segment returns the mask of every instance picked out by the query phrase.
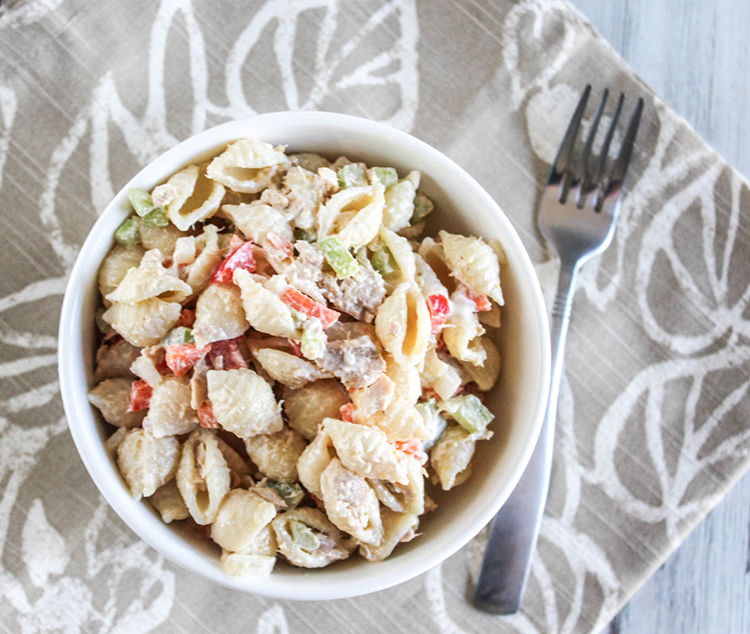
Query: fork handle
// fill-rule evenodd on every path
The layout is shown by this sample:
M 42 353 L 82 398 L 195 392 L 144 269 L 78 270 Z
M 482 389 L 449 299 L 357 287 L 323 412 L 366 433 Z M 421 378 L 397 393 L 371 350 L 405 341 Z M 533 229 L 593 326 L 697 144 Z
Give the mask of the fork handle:
M 473 603 L 478 609 L 495 614 L 512 614 L 518 611 L 529 573 L 531 558 L 537 539 L 548 492 L 552 458 L 556 412 L 566 339 L 571 310 L 574 286 L 578 268 L 577 264 L 564 264 L 561 268 L 558 285 L 551 312 L 551 342 L 552 364 L 548 404 L 539 438 L 531 458 L 518 484 L 492 522 L 488 541 L 480 573 L 473 596 Z

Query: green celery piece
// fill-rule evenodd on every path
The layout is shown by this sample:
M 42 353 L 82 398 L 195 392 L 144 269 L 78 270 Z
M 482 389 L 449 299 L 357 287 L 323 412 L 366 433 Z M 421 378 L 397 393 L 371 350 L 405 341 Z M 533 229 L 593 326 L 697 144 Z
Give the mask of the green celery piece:
M 418 193 L 414 199 L 414 211 L 410 221 L 412 225 L 421 221 L 427 217 L 434 209 L 434 204 L 428 197 L 421 193 Z
M 114 237 L 115 241 L 125 246 L 131 247 L 137 245 L 140 241 L 140 235 L 139 224 L 136 218 L 132 216 L 130 216 L 121 224 L 115 232 Z
M 293 520 L 289 521 L 293 542 L 302 549 L 309 551 L 315 551 L 320 545 L 320 540 L 311 528 L 299 520 Z
M 355 259 L 351 254 L 334 235 L 318 243 L 318 247 L 323 254 L 327 262 L 334 270 L 339 278 L 346 278 L 351 276 L 357 271 L 358 265 Z
M 363 185 L 367 185 L 367 182 L 364 171 L 358 164 L 353 163 L 342 166 L 337 173 L 339 186 L 342 189 Z
M 143 217 L 150 213 L 155 207 L 151 195 L 143 189 L 139 188 L 131 188 L 128 192 L 128 198 L 133 208 L 138 216 Z
M 150 227 L 163 227 L 168 225 L 169 223 L 166 213 L 163 207 L 156 207 L 143 217 L 143 223 Z
M 394 273 L 398 269 L 398 265 L 387 247 L 385 247 L 374 253 L 371 260 L 373 267 L 384 278 Z
M 165 346 L 188 344 L 195 343 L 191 328 L 180 326 L 169 331 L 165 337 L 163 342 Z
M 270 479 L 266 481 L 266 486 L 276 492 L 285 502 L 289 510 L 296 508 L 302 500 L 305 494 L 304 490 L 298 485 L 287 482 Z
M 489 423 L 494 419 L 494 415 L 485 407 L 477 396 L 473 395 L 464 395 L 466 396 L 453 397 L 446 402 L 446 409 L 451 416 L 469 433 L 480 433 L 484 431 Z
M 396 169 L 391 167 L 373 167 L 372 171 L 377 179 L 383 184 L 386 189 L 390 188 L 398 182 L 398 175 Z
M 299 240 L 303 240 L 309 242 L 314 242 L 316 238 L 315 233 L 303 229 L 297 228 L 294 231 L 294 239 L 295 241 Z

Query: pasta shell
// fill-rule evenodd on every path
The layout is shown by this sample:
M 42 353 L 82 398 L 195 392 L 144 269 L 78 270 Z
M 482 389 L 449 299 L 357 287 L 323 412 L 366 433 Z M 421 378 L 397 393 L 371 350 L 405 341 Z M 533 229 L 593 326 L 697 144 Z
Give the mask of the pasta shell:
M 354 187 L 348 188 L 332 196 L 325 205 L 329 214 L 333 216 L 334 220 L 332 229 L 333 233 L 346 248 L 356 249 L 367 244 L 377 236 L 382 221 L 384 202 L 384 187 L 380 182 L 370 186 Z
M 450 353 L 455 359 L 478 366 L 483 364 L 486 358 L 486 352 L 482 344 L 482 336 L 485 331 L 480 324 L 476 313 L 469 310 L 456 310 L 455 307 L 459 305 L 458 293 L 454 293 L 451 297 L 454 306 L 454 310 L 447 319 L 446 326 L 442 331 L 443 340 Z
M 130 269 L 116 289 L 106 297 L 109 301 L 133 304 L 152 298 L 157 298 L 169 302 L 181 302 L 190 295 L 192 291 L 189 285 L 182 281 L 163 266 L 163 257 L 159 249 L 153 249 L 145 254 L 137 268 Z
M 137 347 L 133 346 L 123 339 L 111 345 L 104 343 L 97 349 L 95 364 L 95 373 L 94 378 L 97 382 L 105 379 L 118 377 L 133 378 L 133 373 L 130 368 L 133 362 L 139 357 L 140 351 Z
M 275 208 L 259 202 L 247 203 L 236 205 L 224 205 L 221 212 L 233 222 L 245 238 L 259 244 L 265 240 L 267 234 L 271 232 L 286 240 L 292 241 L 293 237 L 293 232 L 286 217 Z
M 404 485 L 381 480 L 368 480 L 378 499 L 383 505 L 396 512 L 420 515 L 424 513 L 425 505 L 424 482 L 424 471 L 418 460 L 411 457 L 408 461 L 408 483 Z
M 390 378 L 394 385 L 395 393 L 397 396 L 411 404 L 416 404 L 422 395 L 422 387 L 419 370 L 416 366 L 410 365 L 401 365 L 397 363 L 391 355 L 386 355 L 386 369 L 385 374 Z
M 418 254 L 423 258 L 425 262 L 435 274 L 442 285 L 446 290 L 449 295 L 455 291 L 458 285 L 456 279 L 451 274 L 451 270 L 447 263 L 442 243 L 437 243 L 431 238 L 427 237 L 421 243 L 418 250 Z
M 223 499 L 230 489 L 230 472 L 226 461 L 220 449 L 216 435 L 208 430 L 199 428 L 190 435 L 183 445 L 176 478 L 178 488 L 193 520 L 200 525 L 206 525 L 213 522 Z
M 482 434 L 471 434 L 458 425 L 449 425 L 432 449 L 430 455 L 430 463 L 439 479 L 440 484 L 443 490 L 448 490 L 461 483 L 469 476 L 463 473 L 468 469 L 475 450 L 477 440 L 491 438 L 492 432 L 487 431 Z
M 446 260 L 454 276 L 475 292 L 490 296 L 500 307 L 505 303 L 500 283 L 500 267 L 497 255 L 492 247 L 479 238 L 467 237 L 442 231 L 440 235 Z
M 463 363 L 462 366 L 464 370 L 478 386 L 479 390 L 484 391 L 490 390 L 494 386 L 498 379 L 501 367 L 501 357 L 498 349 L 494 342 L 487 336 L 483 336 L 478 340 L 485 354 L 485 359 L 482 365 L 476 365 L 469 363 Z
M 209 370 L 207 374 L 208 393 L 216 419 L 223 428 L 242 438 L 248 438 L 261 433 L 272 433 L 282 430 L 283 424 L 279 408 L 270 385 L 253 371 L 248 369 L 238 369 L 222 371 Z
M 335 418 L 339 416 L 340 408 L 350 401 L 346 392 L 338 381 L 331 379 L 327 379 L 307 384 L 298 389 L 285 388 L 283 394 L 283 407 L 291 427 L 308 440 L 315 439 L 319 426 L 325 418 Z
M 367 426 L 334 419 L 326 419 L 323 424 L 323 428 L 330 436 L 338 457 L 346 468 L 363 477 L 381 479 L 402 484 L 408 484 L 408 458 L 391 445 L 382 431 Z
M 407 441 L 413 439 L 426 440 L 432 437 L 425 424 L 424 419 L 414 407 L 407 401 L 397 396 L 389 405 L 385 411 L 378 412 L 370 418 L 369 424 L 381 430 L 386 436 L 389 441 Z
M 346 559 L 354 546 L 354 541 L 346 542 L 337 528 L 319 510 L 311 508 L 299 508 L 278 515 L 272 522 L 272 527 L 278 543 L 279 550 L 291 564 L 306 568 L 320 568 L 339 560 Z M 294 541 L 293 528 L 293 522 L 299 522 L 312 533 L 313 538 L 309 544 L 301 544 Z
M 117 461 L 120 472 L 126 483 L 133 498 L 138 500 L 142 497 L 149 497 L 160 487 L 168 482 L 174 477 L 180 458 L 180 446 L 178 441 L 172 437 L 157 439 L 145 430 L 136 429 L 130 431 L 120 443 L 117 450 Z
M 187 231 L 197 222 L 205 220 L 215 214 L 219 208 L 225 193 L 223 186 L 207 177 L 205 172 L 194 164 L 171 176 L 167 184 L 174 189 L 175 195 L 168 205 L 166 210 L 170 221 L 181 231 Z
M 331 377 L 331 374 L 322 370 L 312 363 L 292 354 L 271 348 L 260 348 L 255 355 L 263 368 L 271 378 L 290 388 L 297 389 L 308 383 Z
M 194 430 L 198 424 L 197 414 L 191 407 L 191 390 L 189 378 L 185 377 L 166 376 L 158 385 L 154 386 L 147 415 L 143 422 L 143 427 L 149 431 L 157 438 L 188 433 Z
M 207 176 L 236 192 L 247 193 L 258 193 L 267 187 L 289 166 L 289 162 L 282 148 L 275 148 L 269 144 L 255 139 L 243 139 L 230 144 L 223 153 L 212 160 L 207 169 Z
M 322 492 L 320 484 L 320 479 L 323 472 L 333 458 L 335 458 L 335 453 L 330 435 L 324 430 L 320 430 L 314 440 L 304 450 L 299 457 L 297 465 L 298 476 L 301 483 L 309 492 L 318 497 L 322 497 Z
M 104 298 L 110 293 L 116 289 L 130 269 L 137 268 L 144 254 L 144 250 L 139 246 L 131 247 L 127 247 L 120 245 L 116 245 L 108 254 L 103 261 L 99 271 L 98 282 L 100 292 Z
M 266 525 L 249 545 L 240 552 L 233 553 L 222 549 L 221 561 L 222 567 L 229 575 L 244 577 L 265 577 L 271 574 L 276 561 L 276 553 L 278 549 L 275 535 L 271 529 L 270 525 Z
M 162 227 L 154 226 L 150 226 L 144 223 L 140 223 L 139 228 L 141 244 L 146 250 L 158 249 L 165 257 L 171 257 L 176 246 L 178 240 L 184 236 L 184 233 L 171 223 Z
M 112 326 L 114 330 L 134 346 L 145 347 L 158 344 L 167 333 L 178 321 L 181 310 L 180 304 L 173 302 L 165 302 L 155 297 L 135 304 L 114 303 L 102 316 L 103 320 Z
M 193 262 L 187 266 L 185 280 L 190 286 L 194 295 L 202 292 L 209 284 L 211 276 L 224 257 L 224 250 L 219 243 L 219 237 L 216 227 L 206 224 L 201 235 L 195 238 L 195 243 L 199 253 Z
M 412 181 L 408 179 L 403 179 L 388 189 L 385 193 L 385 203 L 383 215 L 383 225 L 392 231 L 396 232 L 405 227 L 408 226 L 414 212 L 414 198 L 416 194 L 416 189 Z
M 402 364 L 421 365 L 427 348 L 431 329 L 429 312 L 426 304 L 416 285 L 412 282 L 403 284 L 396 288 L 392 295 L 385 300 L 378 310 L 375 322 L 376 332 L 383 346 L 393 357 L 397 363 Z
M 105 441 L 104 446 L 106 452 L 112 459 L 116 459 L 118 448 L 130 429 L 124 427 L 120 427 Z
M 339 459 L 333 459 L 321 474 L 321 485 L 322 497 L 329 520 L 338 528 L 364 543 L 377 545 L 383 537 L 383 529 L 380 517 L 379 503 L 375 493 L 364 478 L 356 475 L 344 467 Z
M 259 470 L 269 478 L 289 482 L 294 482 L 298 479 L 297 462 L 307 446 L 307 442 L 296 431 L 286 427 L 280 431 L 273 434 L 261 434 L 245 440 L 245 447 L 250 458 Z
M 250 327 L 245 315 L 240 292 L 234 285 L 223 284 L 221 285 L 211 285 L 198 296 L 196 307 L 196 319 L 192 331 L 195 342 L 197 348 L 202 348 L 215 341 L 233 339 L 241 335 Z
M 385 508 L 382 512 L 382 520 L 384 535 L 380 543 L 375 546 L 364 544 L 360 545 L 359 552 L 366 560 L 373 562 L 382 561 L 388 557 L 399 543 L 403 541 L 408 541 L 408 537 L 414 534 L 419 524 L 419 518 L 416 514 L 395 512 Z
M 248 578 L 264 578 L 270 576 L 276 562 L 276 557 L 232 552 L 223 550 L 220 560 L 222 568 L 226 573 L 232 576 Z
M 250 546 L 263 530 L 276 515 L 276 510 L 275 506 L 249 491 L 242 489 L 234 489 L 225 495 L 214 520 L 211 526 L 211 538 L 224 549 L 235 552 L 241 551 Z
M 140 426 L 145 414 L 145 411 L 129 412 L 129 408 L 132 379 L 124 378 L 113 378 L 104 380 L 88 392 L 88 401 L 99 409 L 106 422 L 117 427 L 133 428 Z
M 247 321 L 256 330 L 275 336 L 298 339 L 297 329 L 289 307 L 274 293 L 255 280 L 250 273 L 244 270 L 236 269 L 233 275 L 233 281 L 240 288 L 242 301 Z
M 176 520 L 182 520 L 187 519 L 190 515 L 174 479 L 158 488 L 154 494 L 148 498 L 149 503 L 159 512 L 163 521 L 168 524 Z

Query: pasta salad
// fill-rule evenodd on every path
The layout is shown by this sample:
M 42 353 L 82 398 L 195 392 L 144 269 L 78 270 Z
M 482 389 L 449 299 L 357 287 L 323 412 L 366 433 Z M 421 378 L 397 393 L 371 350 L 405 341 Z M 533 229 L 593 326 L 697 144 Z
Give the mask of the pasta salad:
M 419 171 L 400 176 L 393 167 L 373 167 L 341 157 L 332 162 L 313 152 L 293 154 L 256 139 L 234 141 L 212 160 L 184 168 L 150 191 L 130 189 L 132 213 L 115 232 L 115 245 L 103 261 L 98 277 L 103 303 L 96 315 L 101 338 L 89 400 L 116 430 L 105 443 L 134 499 L 145 498 L 165 522 L 188 522 L 220 547 L 223 569 L 235 576 L 268 576 L 280 556 L 296 567 L 319 568 L 357 553 L 368 561 L 383 561 L 401 543 L 416 538 L 421 517 L 437 507 L 428 493 L 430 485 L 449 490 L 469 479 L 476 442 L 490 438 L 492 414 L 482 400 L 498 379 L 502 360 L 492 337 L 500 324 L 502 246 L 440 230 L 435 237 L 422 236 L 434 203 L 420 191 Z

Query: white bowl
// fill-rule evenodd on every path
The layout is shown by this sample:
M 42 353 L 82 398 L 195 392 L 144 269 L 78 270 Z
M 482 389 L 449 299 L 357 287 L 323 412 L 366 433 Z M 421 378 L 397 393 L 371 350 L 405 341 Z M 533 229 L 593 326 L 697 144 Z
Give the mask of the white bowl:
M 59 333 L 59 371 L 62 396 L 70 430 L 83 462 L 97 486 L 114 510 L 142 539 L 175 563 L 229 588 L 284 599 L 316 600 L 350 597 L 388 588 L 425 572 L 459 550 L 487 524 L 509 496 L 529 460 L 541 426 L 548 389 L 550 358 L 548 326 L 544 301 L 532 264 L 514 228 L 495 202 L 470 175 L 441 153 L 410 135 L 378 123 L 346 115 L 315 112 L 277 112 L 219 125 L 179 144 L 142 169 L 112 200 L 87 236 L 72 271 L 64 298 Z M 270 578 L 259 580 L 230 577 L 220 569 L 217 552 L 207 543 L 198 543 L 178 527 L 166 525 L 146 503 L 133 501 L 102 443 L 114 429 L 107 426 L 89 404 L 85 395 L 91 383 L 96 334 L 94 316 L 98 301 L 97 268 L 113 244 L 113 232 L 128 214 L 127 190 L 131 187 L 151 188 L 197 158 L 215 154 L 229 142 L 247 136 L 274 143 L 288 145 L 289 151 L 312 151 L 335 157 L 342 154 L 375 165 L 395 166 L 401 173 L 414 169 L 422 172 L 422 189 L 435 201 L 437 210 L 427 225 L 429 234 L 441 229 L 501 240 L 510 264 L 503 268 L 502 279 L 507 307 L 503 310 L 500 346 L 503 359 L 502 378 L 486 402 L 496 417 L 490 428 L 496 433 L 491 441 L 479 443 L 473 463 L 473 476 L 458 489 L 437 495 L 438 510 L 424 517 L 417 540 L 399 546 L 392 557 L 381 563 L 368 563 L 357 556 L 323 569 L 309 571 L 278 564 Z

